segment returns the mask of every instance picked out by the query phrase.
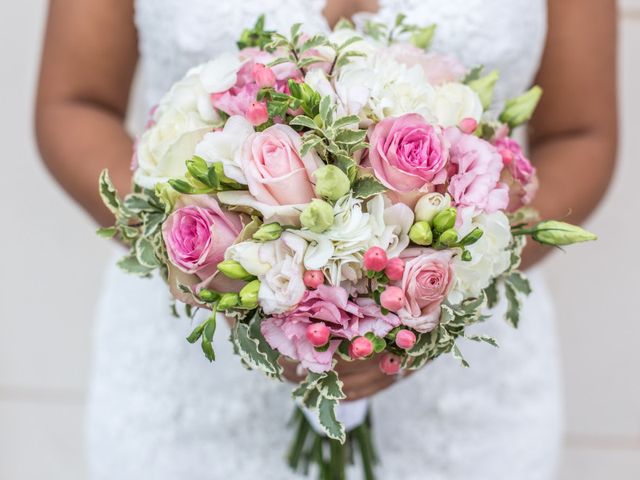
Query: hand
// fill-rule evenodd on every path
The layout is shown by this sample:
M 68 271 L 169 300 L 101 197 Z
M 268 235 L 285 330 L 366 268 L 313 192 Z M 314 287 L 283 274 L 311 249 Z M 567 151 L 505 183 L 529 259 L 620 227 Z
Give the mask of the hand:
M 382 372 L 379 367 L 380 355 L 376 355 L 369 359 L 352 361 L 351 362 L 340 359 L 335 367 L 340 379 L 344 384 L 343 391 L 347 395 L 347 399 L 352 401 L 372 396 L 394 384 L 400 377 L 393 375 L 388 375 Z M 298 375 L 298 363 L 283 359 L 280 363 L 283 366 L 285 378 L 294 383 L 298 383 L 305 379 L 306 374 Z M 414 372 L 407 370 L 405 374 L 409 375 Z

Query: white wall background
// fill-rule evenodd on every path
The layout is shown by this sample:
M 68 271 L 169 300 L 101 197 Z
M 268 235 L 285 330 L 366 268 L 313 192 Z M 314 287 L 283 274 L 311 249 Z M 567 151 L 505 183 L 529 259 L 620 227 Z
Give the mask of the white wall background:
M 79 480 L 87 478 L 83 458 L 83 410 L 89 369 L 93 306 L 100 288 L 101 272 L 110 254 L 110 246 L 94 237 L 92 224 L 50 180 L 38 160 L 31 133 L 32 98 L 46 2 L 41 0 L 0 3 L 0 144 L 2 148 L 0 248 L 0 479 L 14 480 L 49 479 Z M 562 480 L 596 480 L 605 479 L 628 480 L 640 478 L 640 377 L 636 371 L 640 361 L 640 319 L 638 313 L 640 258 L 637 246 L 640 235 L 634 207 L 639 207 L 637 181 L 640 176 L 640 149 L 638 143 L 640 92 L 640 0 L 622 1 L 620 86 L 622 113 L 622 136 L 620 165 L 611 193 L 588 226 L 602 236 L 598 244 L 575 248 L 567 255 L 556 255 L 546 268 L 555 291 L 563 349 L 568 425 Z

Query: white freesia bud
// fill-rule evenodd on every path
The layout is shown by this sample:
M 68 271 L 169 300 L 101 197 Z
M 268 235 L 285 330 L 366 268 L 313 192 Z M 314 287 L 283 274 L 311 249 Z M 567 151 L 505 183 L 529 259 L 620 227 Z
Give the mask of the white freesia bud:
M 440 212 L 450 207 L 451 203 L 451 199 L 449 195 L 444 195 L 434 192 L 425 195 L 419 200 L 414 209 L 417 221 L 421 221 L 432 222 L 435 216 Z

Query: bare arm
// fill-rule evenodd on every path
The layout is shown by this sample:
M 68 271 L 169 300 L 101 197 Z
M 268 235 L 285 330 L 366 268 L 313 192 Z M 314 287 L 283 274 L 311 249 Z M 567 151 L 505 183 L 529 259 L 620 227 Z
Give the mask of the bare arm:
M 537 167 L 541 186 L 535 206 L 540 210 L 543 218 L 566 219 L 579 225 L 595 209 L 608 187 L 614 169 L 617 144 L 616 74 L 616 0 L 549 0 L 549 32 L 544 58 L 536 81 L 544 88 L 544 95 L 537 112 L 530 124 L 530 141 L 532 160 Z M 524 266 L 530 266 L 542 258 L 551 249 L 532 244 L 525 254 Z
M 85 0 L 51 0 L 43 52 L 36 107 L 36 131 L 38 144 L 45 163 L 61 185 L 85 210 L 101 224 L 111 224 L 111 214 L 104 208 L 98 195 L 97 180 L 101 169 L 109 168 L 116 186 L 123 191 L 128 191 L 131 175 L 129 168 L 132 151 L 132 142 L 123 125 L 132 81 L 137 61 L 137 35 L 133 20 L 133 1 Z

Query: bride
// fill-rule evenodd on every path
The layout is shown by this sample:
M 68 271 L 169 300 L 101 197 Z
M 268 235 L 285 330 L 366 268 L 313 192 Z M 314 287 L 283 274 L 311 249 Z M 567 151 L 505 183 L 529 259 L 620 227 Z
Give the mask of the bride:
M 466 64 L 501 70 L 498 99 L 515 96 L 535 81 L 545 89 L 544 99 L 529 128 L 530 153 L 539 171 L 542 189 L 537 206 L 545 217 L 566 217 L 578 224 L 593 210 L 607 187 L 614 163 L 616 139 L 615 82 L 615 0 L 479 0 L 134 0 L 51 0 L 37 104 L 37 136 L 44 161 L 65 189 L 100 223 L 110 223 L 110 214 L 102 207 L 96 188 L 100 170 L 108 168 L 122 193 L 129 189 L 132 140 L 123 127 L 134 69 L 140 64 L 146 108 L 151 109 L 165 91 L 191 67 L 229 49 L 241 30 L 265 12 L 269 28 L 285 29 L 294 22 L 303 22 L 308 31 L 326 31 L 343 16 L 358 22 L 370 17 L 389 22 L 401 11 L 414 23 L 439 24 L 433 49 L 457 56 Z M 291 434 L 283 427 L 291 410 L 290 387 L 245 371 L 232 353 L 224 332 L 217 336 L 219 361 L 211 367 L 184 339 L 190 330 L 189 322 L 170 316 L 165 288 L 160 279 L 144 280 L 127 276 L 113 267 L 107 273 L 98 312 L 88 423 L 89 463 L 93 480 L 296 479 L 281 460 Z M 547 480 L 554 477 L 560 447 L 562 424 L 555 329 L 549 295 L 535 265 L 547 252 L 540 246 L 526 251 L 526 264 L 536 289 L 525 305 L 521 329 L 515 332 L 498 318 L 489 320 L 482 330 L 498 338 L 503 348 L 497 351 L 481 345 L 466 345 L 465 353 L 473 367 L 465 370 L 449 358 L 441 358 L 414 375 L 394 384 L 372 363 L 360 362 L 341 372 L 349 399 L 373 396 L 374 429 L 382 459 L 379 479 L 479 480 Z M 563 180 L 568 174 L 577 179 L 572 184 Z

